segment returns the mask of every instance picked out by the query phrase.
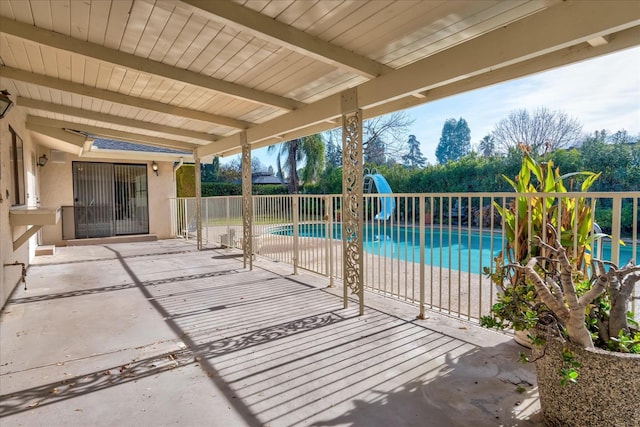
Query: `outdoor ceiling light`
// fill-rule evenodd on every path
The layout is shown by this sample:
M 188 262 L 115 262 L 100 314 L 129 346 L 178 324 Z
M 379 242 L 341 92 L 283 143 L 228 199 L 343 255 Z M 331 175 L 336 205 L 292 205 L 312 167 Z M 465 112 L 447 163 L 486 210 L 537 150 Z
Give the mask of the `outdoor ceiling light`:
M 158 171 L 159 167 L 157 163 L 154 161 L 153 161 L 151 166 L 153 171 L 155 172 L 156 176 L 160 175 L 159 174 Z
M 0 90 L 0 119 L 3 118 L 12 106 L 13 105 L 13 101 L 7 96 L 11 94 L 6 90 L 2 90 L 1 92 Z
M 38 160 L 37 165 L 41 167 L 45 166 L 48 161 L 48 159 L 46 155 L 44 154 L 38 158 Z

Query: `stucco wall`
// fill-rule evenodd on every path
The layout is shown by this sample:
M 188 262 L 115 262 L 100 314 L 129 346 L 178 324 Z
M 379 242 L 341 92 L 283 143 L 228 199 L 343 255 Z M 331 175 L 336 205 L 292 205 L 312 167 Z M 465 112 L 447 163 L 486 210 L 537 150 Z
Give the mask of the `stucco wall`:
M 12 208 L 10 197 L 12 192 L 10 158 L 11 136 L 10 125 L 23 141 L 25 180 L 25 206 L 39 206 L 45 208 L 54 208 L 73 205 L 72 161 L 101 161 L 113 163 L 147 164 L 149 217 L 149 233 L 158 235 L 160 239 L 171 237 L 170 210 L 169 199 L 175 196 L 175 188 L 172 162 L 158 162 L 159 169 L 157 177 L 151 168 L 151 161 L 147 162 L 125 161 L 113 159 L 90 159 L 65 153 L 63 162 L 56 162 L 52 160 L 51 150 L 32 141 L 30 132 L 25 129 L 26 113 L 21 109 L 14 106 L 4 119 L 0 119 L 0 194 L 3 198 L 0 202 L 0 258 L 2 262 L 0 273 L 0 307 L 3 307 L 18 284 L 21 276 L 21 266 L 4 266 L 15 261 L 28 264 L 33 257 L 38 243 L 50 245 L 62 246 L 66 243 L 62 238 L 62 221 L 55 225 L 47 225 L 14 252 L 12 243 L 27 230 L 27 226 L 11 227 L 9 213 Z M 50 159 L 44 167 L 38 167 L 35 162 L 44 153 Z
M 153 173 L 150 166 L 148 167 L 149 197 L 149 210 L 150 216 L 149 221 L 150 233 L 157 234 L 160 239 L 171 238 L 171 225 L 170 206 L 169 199 L 175 196 L 175 187 L 172 162 L 158 162 L 159 167 L 158 176 Z
M 9 130 L 10 125 L 23 141 L 23 152 L 25 180 L 25 206 L 36 206 L 39 195 L 37 184 L 37 168 L 33 165 L 32 161 L 38 154 L 29 134 L 25 129 L 24 123 L 26 118 L 25 114 L 21 109 L 13 107 L 4 119 L 0 119 L 0 195 L 3 199 L 0 203 L 0 259 L 2 263 L 0 273 L 0 307 L 3 307 L 21 278 L 21 266 L 4 266 L 15 261 L 28 263 L 35 252 L 35 243 L 38 236 L 33 236 L 30 240 L 15 251 L 13 249 L 13 242 L 27 230 L 27 226 L 11 227 L 9 213 L 11 209 L 17 209 L 11 207 L 11 198 L 13 191 L 12 187 L 10 158 L 11 134 Z

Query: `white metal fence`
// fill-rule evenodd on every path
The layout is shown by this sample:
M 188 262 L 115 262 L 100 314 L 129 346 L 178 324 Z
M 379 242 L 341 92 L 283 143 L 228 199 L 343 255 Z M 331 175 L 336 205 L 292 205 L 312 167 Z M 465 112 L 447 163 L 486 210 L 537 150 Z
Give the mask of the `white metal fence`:
M 548 218 L 570 225 L 563 235 L 563 243 L 573 257 L 582 256 L 582 249 L 585 244 L 587 264 L 590 255 L 622 264 L 638 258 L 639 201 L 640 192 L 627 193 L 542 193 L 518 195 L 513 193 L 365 194 L 363 206 L 363 225 L 364 283 L 367 289 L 459 317 L 474 320 L 487 313 L 494 302 L 496 288 L 485 273 L 493 268 L 493 260 L 505 246 L 508 230 L 498 211 L 505 208 L 524 209 L 512 222 L 516 235 L 533 235 L 541 223 L 543 231 Z M 299 268 L 327 276 L 330 282 L 342 278 L 341 195 L 299 195 L 295 196 L 253 196 L 253 250 L 255 254 L 292 265 L 294 273 Z M 242 247 L 242 213 L 241 196 L 202 198 L 202 237 L 204 246 Z M 196 198 L 171 199 L 173 236 L 192 239 L 196 236 Z M 583 242 L 574 237 L 586 234 L 568 207 L 585 206 L 590 209 L 588 237 Z M 640 290 L 635 289 L 634 312 L 640 314 Z M 593 231 L 592 221 L 608 236 L 603 238 Z M 546 203 L 535 203 L 542 197 Z M 523 240 L 528 248 L 531 242 Z

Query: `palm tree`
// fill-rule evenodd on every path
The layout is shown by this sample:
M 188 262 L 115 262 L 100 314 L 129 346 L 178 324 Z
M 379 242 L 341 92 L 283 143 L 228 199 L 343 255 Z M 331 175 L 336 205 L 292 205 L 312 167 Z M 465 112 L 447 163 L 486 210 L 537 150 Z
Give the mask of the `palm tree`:
M 485 135 L 481 140 L 478 148 L 481 155 L 485 157 L 491 157 L 495 152 L 495 141 L 494 137 L 490 135 Z
M 289 193 L 294 194 L 298 193 L 300 177 L 304 183 L 312 182 L 317 178 L 324 167 L 325 158 L 324 151 L 324 147 L 320 134 L 315 134 L 284 142 L 278 145 L 269 146 L 268 152 L 272 152 L 277 149 L 277 163 L 278 175 L 284 180 L 288 178 L 287 184 Z M 298 176 L 298 164 L 304 161 L 304 165 L 300 171 L 300 176 Z

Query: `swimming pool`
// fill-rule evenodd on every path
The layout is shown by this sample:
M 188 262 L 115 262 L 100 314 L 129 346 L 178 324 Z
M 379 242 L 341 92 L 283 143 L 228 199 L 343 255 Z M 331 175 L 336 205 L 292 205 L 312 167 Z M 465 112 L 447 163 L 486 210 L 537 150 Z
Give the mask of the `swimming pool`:
M 487 230 L 481 234 L 476 231 L 439 229 L 427 227 L 425 231 L 425 251 L 424 260 L 426 265 L 467 272 L 482 274 L 483 267 L 490 267 L 493 259 L 505 245 L 500 232 L 491 233 Z M 418 228 L 410 227 L 389 227 L 383 224 L 365 224 L 363 231 L 363 249 L 366 253 L 398 260 L 412 262 L 420 262 L 420 232 Z M 298 225 L 298 237 L 326 238 L 327 233 L 326 225 L 321 223 L 313 223 Z M 272 230 L 271 234 L 293 236 L 293 225 L 284 225 Z M 620 251 L 621 264 L 626 263 L 632 256 L 631 247 L 621 246 Z M 330 234 L 333 239 L 341 239 L 342 233 L 341 224 L 333 224 Z M 602 259 L 610 260 L 611 245 L 606 243 L 603 246 Z

